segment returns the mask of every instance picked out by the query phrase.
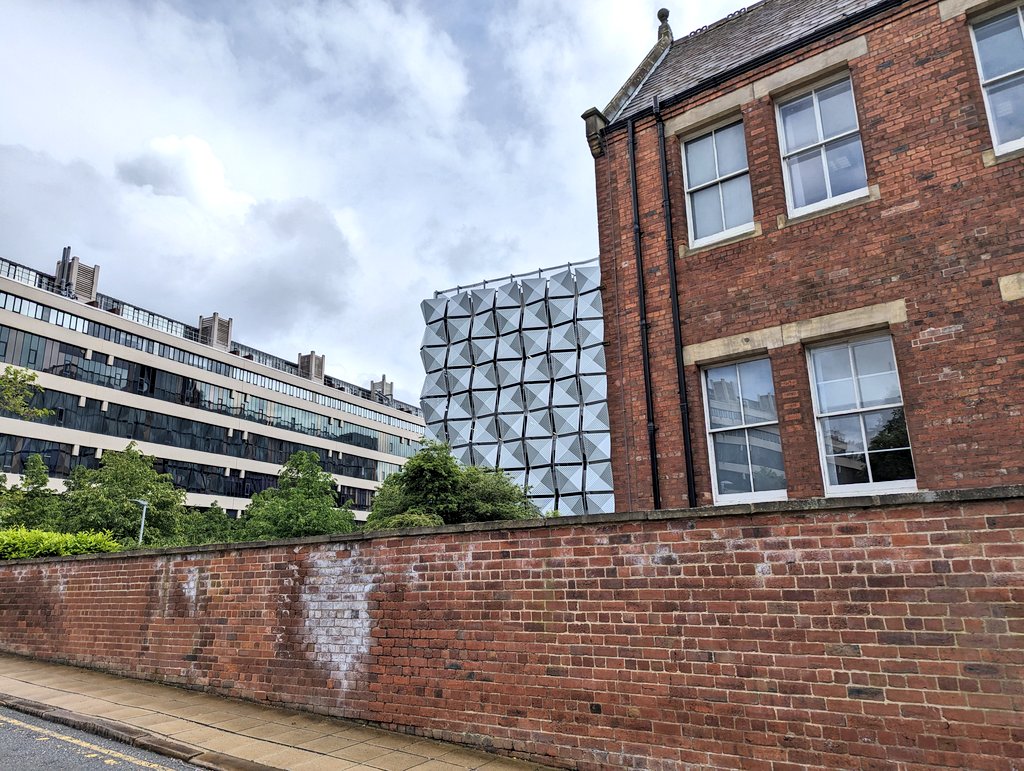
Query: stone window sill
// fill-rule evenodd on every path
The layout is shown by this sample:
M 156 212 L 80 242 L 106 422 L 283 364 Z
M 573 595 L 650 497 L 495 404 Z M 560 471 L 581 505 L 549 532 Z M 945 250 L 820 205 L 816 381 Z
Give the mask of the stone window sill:
M 1024 157 L 1024 148 L 1021 148 L 1002 154 L 997 155 L 993 149 L 983 150 L 982 157 L 982 162 L 985 167 L 993 167 L 1002 163 L 1016 160 Z
M 877 183 L 869 186 L 866 194 L 857 198 L 811 212 L 793 217 L 781 213 L 777 218 L 777 226 L 780 231 L 789 226 L 805 222 L 840 211 L 852 208 L 868 202 L 880 200 L 880 191 Z
M 739 242 L 762 235 L 762 228 L 760 223 L 755 222 L 751 230 L 710 243 L 703 244 L 697 247 L 690 247 L 684 244 L 680 246 L 679 253 L 680 258 L 699 253 L 708 251 Z

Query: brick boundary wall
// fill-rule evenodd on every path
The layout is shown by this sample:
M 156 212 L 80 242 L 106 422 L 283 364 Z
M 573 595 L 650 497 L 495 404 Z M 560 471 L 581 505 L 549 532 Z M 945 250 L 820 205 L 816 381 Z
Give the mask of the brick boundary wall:
M 711 768 L 1024 769 L 1024 486 L 967 491 L 619 515 L 398 534 L 297 541 L 0 564 L 0 650 L 373 723 L 570 768 Z

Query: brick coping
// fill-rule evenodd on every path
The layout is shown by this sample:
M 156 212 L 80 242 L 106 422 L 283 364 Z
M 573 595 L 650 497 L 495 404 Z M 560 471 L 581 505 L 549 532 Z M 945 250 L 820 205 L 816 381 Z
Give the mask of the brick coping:
M 333 534 L 266 541 L 224 543 L 42 558 L 0 560 L 0 566 L 92 560 L 127 559 L 136 557 L 175 556 L 242 550 L 337 543 L 361 542 L 402 537 L 437 536 L 473 532 L 522 530 L 568 526 L 601 525 L 649 521 L 704 519 L 791 513 L 796 514 L 942 503 L 960 503 L 1024 498 L 1024 485 L 1012 485 L 831 498 L 819 497 L 768 502 L 629 512 L 474 523 L 436 527 L 409 528 L 396 530 Z

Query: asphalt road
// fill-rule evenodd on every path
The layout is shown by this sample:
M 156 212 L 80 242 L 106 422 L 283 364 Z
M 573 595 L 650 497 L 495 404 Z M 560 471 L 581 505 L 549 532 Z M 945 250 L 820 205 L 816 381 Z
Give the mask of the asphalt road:
M 4 708 L 0 708 L 0 769 L 23 771 L 52 771 L 56 769 L 72 769 L 76 771 L 123 770 L 148 769 L 152 771 L 194 769 L 193 765 L 161 756 L 114 741 Z

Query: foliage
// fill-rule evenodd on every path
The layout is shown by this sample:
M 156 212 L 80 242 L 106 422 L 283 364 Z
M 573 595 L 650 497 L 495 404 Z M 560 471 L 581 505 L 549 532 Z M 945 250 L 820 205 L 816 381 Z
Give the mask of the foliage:
M 199 545 L 211 543 L 225 543 L 239 540 L 241 533 L 237 521 L 231 518 L 218 503 L 214 502 L 212 506 L 206 509 L 187 509 L 179 519 L 177 535 L 175 539 L 176 545 Z
M 12 559 L 97 553 L 118 551 L 122 548 L 119 542 L 108 532 L 59 533 L 35 529 L 15 528 L 0 531 L 0 559 Z
M 166 544 L 175 537 L 177 521 L 184 509 L 185 490 L 175 487 L 170 474 L 158 474 L 154 468 L 154 458 L 144 455 L 133 442 L 122 452 L 104 452 L 99 469 L 76 467 L 66 484 L 63 529 L 70 532 L 108 530 L 118 539 L 131 541 L 137 538 L 142 512 L 140 500 L 148 503 L 144 540 L 145 545 Z
M 439 527 L 445 524 L 443 519 L 435 514 L 424 513 L 414 509 L 405 512 L 388 516 L 374 516 L 372 512 L 365 525 L 366 530 L 388 530 L 423 527 Z
M 6 493 L 4 502 L 5 522 L 7 526 L 52 530 L 60 527 L 62 516 L 62 502 L 60 496 L 48 487 L 48 471 L 40 454 L 33 454 L 27 458 L 23 472 L 22 483 L 14 487 Z
M 337 506 L 334 478 L 322 469 L 319 457 L 314 452 L 300 451 L 291 456 L 279 474 L 277 487 L 268 489 L 254 495 L 241 523 L 241 539 L 246 540 L 260 540 L 353 532 L 354 518 L 350 509 Z
M 401 470 L 387 478 L 375 495 L 371 512 L 365 527 L 370 530 L 401 526 L 423 526 L 440 520 L 443 524 L 523 519 L 539 517 L 540 513 L 520 488 L 501 470 L 459 466 L 444 443 L 426 442 Z M 398 516 L 415 515 L 415 525 L 394 525 Z
M 10 413 L 19 418 L 30 420 L 46 417 L 53 413 L 49 410 L 30 407 L 33 397 L 42 392 L 42 387 L 36 384 L 37 376 L 35 372 L 8 365 L 0 376 L 0 412 Z

